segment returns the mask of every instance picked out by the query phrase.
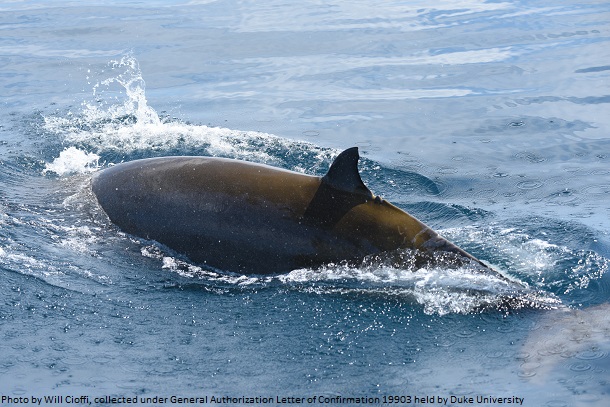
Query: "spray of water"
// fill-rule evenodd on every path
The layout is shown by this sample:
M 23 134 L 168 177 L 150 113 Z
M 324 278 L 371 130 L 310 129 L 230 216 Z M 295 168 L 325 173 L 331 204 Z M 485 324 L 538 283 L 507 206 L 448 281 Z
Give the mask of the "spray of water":
M 281 166 L 298 171 L 315 171 L 326 167 L 337 151 L 321 148 L 306 142 L 286 139 L 265 133 L 189 124 L 167 117 L 163 118 L 146 102 L 145 83 L 137 60 L 132 56 L 125 56 L 119 60 L 111 61 L 100 75 L 106 77 L 98 81 L 93 87 L 93 100 L 83 101 L 80 111 L 44 116 L 43 130 L 57 135 L 68 151 L 46 166 L 46 172 L 58 170 L 60 175 L 78 172 L 89 172 L 93 167 L 93 153 L 103 166 L 125 160 L 160 155 L 174 155 L 178 154 L 220 156 L 235 158 Z M 77 157 L 74 148 L 82 152 Z M 84 161 L 82 157 L 88 157 L 89 161 Z M 71 157 L 73 162 L 67 163 Z

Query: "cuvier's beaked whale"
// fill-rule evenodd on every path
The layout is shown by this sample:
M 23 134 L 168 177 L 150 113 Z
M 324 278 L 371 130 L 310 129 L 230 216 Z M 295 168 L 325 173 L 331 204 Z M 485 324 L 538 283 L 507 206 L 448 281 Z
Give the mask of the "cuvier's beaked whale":
M 359 150 L 355 147 L 344 151 L 337 157 L 324 177 L 313 176 L 260 164 L 231 159 L 207 157 L 168 157 L 144 159 L 123 163 L 106 169 L 93 176 L 92 188 L 97 200 L 112 222 L 128 233 L 159 242 L 197 262 L 227 271 L 249 274 L 275 274 L 306 267 L 311 268 L 342 261 L 361 260 L 367 256 L 402 249 L 412 249 L 423 252 L 444 251 L 477 263 L 488 269 L 487 265 L 443 238 L 417 219 L 372 193 L 363 183 L 358 172 Z

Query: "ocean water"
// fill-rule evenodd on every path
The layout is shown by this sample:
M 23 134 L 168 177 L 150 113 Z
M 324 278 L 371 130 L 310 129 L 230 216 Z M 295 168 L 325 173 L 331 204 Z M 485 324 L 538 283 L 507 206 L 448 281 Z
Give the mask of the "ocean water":
M 518 397 L 527 406 L 607 406 L 610 401 L 610 43 L 610 5 L 603 1 L 339 1 L 59 1 L 0 2 L 0 393 L 5 405 L 20 405 L 18 398 L 64 396 L 51 405 L 75 404 L 66 397 L 87 396 L 92 405 L 106 404 L 94 397 L 138 397 L 140 405 L 156 405 L 145 397 L 208 396 L 207 403 L 173 403 L 189 405 L 218 405 L 210 397 L 271 397 L 267 405 L 281 404 L 275 397 L 316 397 L 316 404 L 337 404 L 335 397 L 366 397 L 387 405 L 473 405 L 499 404 L 476 397 Z M 110 165 L 139 158 L 172 155 L 220 156 L 258 162 L 322 176 L 342 148 L 360 147 L 362 179 L 375 193 L 405 209 L 524 287 L 516 291 L 502 279 L 479 274 L 468 266 L 415 268 L 380 259 L 355 266 L 334 263 L 315 270 L 294 270 L 279 276 L 242 276 L 204 268 L 158 244 L 124 234 L 108 220 L 90 191 L 91 174 Z M 245 401 L 232 400 L 224 405 L 245 405 Z

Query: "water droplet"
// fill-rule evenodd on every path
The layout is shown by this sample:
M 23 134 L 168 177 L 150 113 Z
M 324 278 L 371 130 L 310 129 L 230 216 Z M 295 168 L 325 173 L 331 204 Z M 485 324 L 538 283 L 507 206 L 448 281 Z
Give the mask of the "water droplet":
M 525 160 L 531 163 L 538 163 L 546 161 L 546 159 L 534 153 L 526 151 L 523 151 L 516 154 L 515 155 L 516 158 Z
M 586 351 L 580 352 L 575 355 L 577 359 L 586 360 L 591 360 L 600 359 L 608 356 L 607 352 L 592 350 L 588 350 L 590 351 Z
M 521 352 L 515 355 L 515 359 L 520 360 L 525 362 L 526 360 L 530 358 L 531 355 L 527 352 Z
M 462 330 L 458 332 L 455 333 L 455 336 L 457 336 L 461 338 L 467 338 L 472 337 L 476 335 L 476 332 L 469 330 L 465 329 L 467 330 Z
M 454 174 L 458 172 L 459 171 L 455 168 L 451 167 L 440 167 L 438 170 L 439 173 L 444 174 Z
M 519 372 L 518 376 L 523 378 L 527 378 L 532 377 L 536 375 L 536 372 L 532 371 L 522 371 L 520 372 Z
M 538 350 L 538 354 L 542 356 L 559 355 L 566 351 L 565 345 L 560 343 L 554 343 L 551 341 L 545 343 L 545 345 L 542 349 Z
M 587 371 L 592 369 L 591 365 L 587 363 L 576 363 L 571 365 L 570 366 L 570 370 L 576 372 L 582 372 Z
M 524 190 L 531 190 L 539 188 L 544 184 L 542 181 L 536 180 L 530 180 L 528 181 L 524 181 L 520 182 L 517 184 L 517 188 Z

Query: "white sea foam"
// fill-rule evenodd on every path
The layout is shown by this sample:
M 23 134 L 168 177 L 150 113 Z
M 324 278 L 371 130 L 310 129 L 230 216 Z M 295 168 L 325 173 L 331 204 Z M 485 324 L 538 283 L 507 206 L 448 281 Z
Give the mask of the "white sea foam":
M 279 284 L 289 289 L 323 295 L 339 294 L 344 295 L 352 294 L 397 297 L 420 304 L 425 313 L 443 315 L 450 313 L 470 313 L 492 308 L 518 307 L 523 306 L 550 308 L 560 306 L 560 300 L 545 293 L 532 290 L 515 282 L 508 281 L 501 276 L 483 272 L 470 264 L 460 267 L 452 268 L 439 265 L 416 268 L 389 267 L 381 264 L 365 264 L 358 266 L 351 266 L 344 264 L 331 264 L 315 269 L 297 269 L 281 275 L 265 276 L 247 276 L 223 272 L 194 265 L 165 253 L 162 248 L 155 245 L 146 245 L 141 248 L 143 256 L 159 260 L 161 267 L 176 273 L 181 276 L 210 283 L 215 286 L 219 284 L 258 290 L 265 286 Z
M 120 156 L 137 152 L 150 153 L 180 149 L 191 151 L 205 151 L 205 155 L 224 156 L 272 164 L 280 164 L 278 157 L 268 152 L 279 148 L 291 152 L 302 150 L 317 153 L 321 162 L 337 152 L 320 148 L 305 142 L 285 139 L 266 133 L 189 124 L 176 120 L 162 119 L 154 109 L 148 105 L 145 93 L 145 84 L 137 60 L 130 55 L 110 63 L 106 79 L 101 79 L 94 87 L 93 101 L 83 102 L 81 111 L 45 116 L 43 126 L 45 131 L 58 135 L 64 144 L 70 146 L 53 162 L 46 165 L 45 172 L 52 171 L 62 175 L 95 168 L 100 154 L 115 153 Z
M 591 281 L 598 279 L 610 269 L 610 260 L 590 250 L 572 249 L 566 246 L 552 243 L 541 238 L 531 236 L 518 228 L 500 229 L 493 225 L 483 228 L 471 227 L 455 228 L 443 230 L 442 234 L 452 240 L 474 242 L 481 250 L 503 259 L 510 266 L 511 272 L 532 281 L 534 285 L 542 289 L 547 289 L 554 286 L 565 286 L 564 293 L 566 294 L 576 289 L 586 289 Z
M 52 163 L 47 163 L 43 171 L 43 175 L 49 172 L 53 172 L 61 176 L 70 174 L 91 172 L 97 170 L 99 166 L 98 162 L 100 157 L 94 153 L 88 153 L 75 147 L 68 147 L 60 153 L 59 157 L 55 159 Z
M 65 274 L 57 267 L 44 261 L 35 258 L 29 255 L 13 251 L 11 248 L 7 247 L 1 251 L 0 262 L 4 267 L 18 271 L 21 274 L 34 276 L 55 285 L 61 285 L 62 278 Z
M 65 236 L 61 238 L 60 244 L 73 250 L 84 254 L 95 255 L 95 251 L 90 248 L 99 241 L 99 231 L 93 230 L 88 226 L 81 226 L 79 227 L 62 227 Z

